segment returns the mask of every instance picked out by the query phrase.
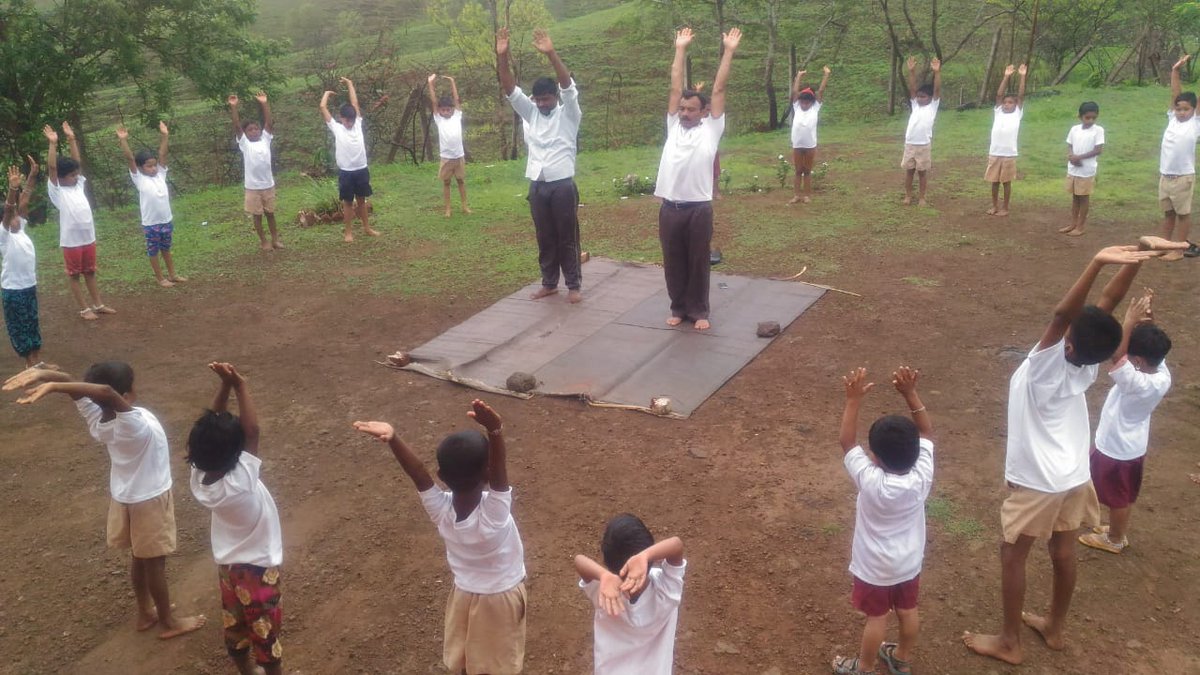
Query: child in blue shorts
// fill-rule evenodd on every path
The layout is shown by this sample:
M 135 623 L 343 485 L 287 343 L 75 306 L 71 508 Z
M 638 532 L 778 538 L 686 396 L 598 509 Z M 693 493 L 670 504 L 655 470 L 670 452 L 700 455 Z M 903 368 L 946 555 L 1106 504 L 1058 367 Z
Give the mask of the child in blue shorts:
M 139 150 L 135 156 L 128 143 L 128 132 L 123 125 L 118 127 L 116 132 L 123 152 L 128 162 L 132 181 L 139 194 L 141 221 L 146 242 L 146 249 L 157 283 L 163 287 L 173 287 L 175 283 L 187 281 L 187 277 L 176 274 L 171 252 L 173 229 L 173 220 L 166 178 L 169 130 L 165 122 L 159 122 L 160 142 L 158 155 L 147 149 Z M 158 259 L 160 254 L 168 274 L 164 277 Z

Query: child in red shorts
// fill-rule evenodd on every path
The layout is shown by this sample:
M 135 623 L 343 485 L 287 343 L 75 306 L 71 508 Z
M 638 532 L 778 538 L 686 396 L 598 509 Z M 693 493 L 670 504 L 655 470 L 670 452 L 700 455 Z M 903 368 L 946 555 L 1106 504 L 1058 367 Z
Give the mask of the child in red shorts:
M 852 605 L 867 616 L 858 656 L 836 656 L 831 667 L 836 675 L 859 675 L 876 672 L 877 660 L 882 660 L 891 672 L 911 672 L 910 659 L 919 632 L 918 595 L 925 540 L 925 501 L 931 489 L 934 469 L 931 420 L 915 389 L 919 371 L 903 366 L 893 373 L 892 383 L 910 408 L 912 419 L 891 415 L 877 419 L 869 430 L 869 451 L 856 442 L 856 429 L 862 400 L 874 384 L 866 382 L 866 368 L 858 368 L 844 378 L 846 401 L 840 432 L 845 466 L 858 490 L 850 570 L 854 577 Z M 894 609 L 899 621 L 899 643 L 885 643 L 888 616 Z

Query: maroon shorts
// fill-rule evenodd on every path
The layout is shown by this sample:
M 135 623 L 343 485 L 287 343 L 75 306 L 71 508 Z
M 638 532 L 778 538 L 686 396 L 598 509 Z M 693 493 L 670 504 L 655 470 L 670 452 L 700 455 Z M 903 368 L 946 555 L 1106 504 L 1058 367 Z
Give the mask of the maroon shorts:
M 1090 471 L 1099 502 L 1110 508 L 1126 508 L 1136 502 L 1142 484 L 1144 456 L 1131 460 L 1118 460 L 1107 456 L 1093 447 L 1090 457 Z
M 83 246 L 71 247 L 64 247 L 62 251 L 66 269 L 66 273 L 70 276 L 76 276 L 80 274 L 91 274 L 96 272 L 96 244 L 94 242 Z
M 885 616 L 891 609 L 904 610 L 916 609 L 919 592 L 919 575 L 909 580 L 892 586 L 877 586 L 869 584 L 855 576 L 854 578 L 851 602 L 854 607 L 869 617 Z

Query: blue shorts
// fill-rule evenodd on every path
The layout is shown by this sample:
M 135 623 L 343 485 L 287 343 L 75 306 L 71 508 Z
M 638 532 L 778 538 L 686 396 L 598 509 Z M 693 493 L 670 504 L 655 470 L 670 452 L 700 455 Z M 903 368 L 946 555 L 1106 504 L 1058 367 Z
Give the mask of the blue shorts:
M 368 167 L 353 171 L 339 170 L 338 183 L 339 197 L 342 202 L 352 202 L 356 197 L 365 198 L 371 196 L 373 192 L 370 183 L 370 176 Z
M 173 223 L 168 221 L 168 223 L 148 226 L 143 226 L 143 230 L 146 242 L 146 249 L 148 257 L 153 257 L 157 255 L 161 252 L 170 252 L 172 245 Z

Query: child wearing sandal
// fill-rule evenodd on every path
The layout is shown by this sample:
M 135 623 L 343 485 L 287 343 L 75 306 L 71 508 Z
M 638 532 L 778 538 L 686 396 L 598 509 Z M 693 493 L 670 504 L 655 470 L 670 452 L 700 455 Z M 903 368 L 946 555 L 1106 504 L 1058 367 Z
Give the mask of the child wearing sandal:
M 29 156 L 30 170 L 27 178 L 23 180 L 19 167 L 11 166 L 8 172 L 8 189 L 0 227 L 0 285 L 5 325 L 12 345 L 17 354 L 24 359 L 27 368 L 40 364 L 40 353 L 42 342 L 39 325 L 35 250 L 33 242 L 26 232 L 28 205 L 35 185 L 38 164 Z
M 119 125 L 116 130 L 120 146 L 128 164 L 131 179 L 139 194 L 141 222 L 150 264 L 159 286 L 168 288 L 188 279 L 176 273 L 172 256 L 173 220 L 166 177 L 168 169 L 169 130 L 165 122 L 159 121 L 160 143 L 157 156 L 148 149 L 139 150 L 135 156 L 128 143 L 128 133 L 124 126 Z M 160 254 L 167 271 L 165 278 L 159 263 Z
M 925 541 L 925 502 L 931 490 L 934 468 L 931 420 L 915 389 L 919 371 L 903 366 L 893 373 L 892 383 L 908 405 L 913 419 L 892 415 L 878 418 L 869 430 L 869 449 L 864 449 L 855 439 L 861 401 L 875 384 L 867 382 L 865 368 L 858 368 L 843 378 L 846 398 L 840 433 L 845 466 L 858 490 L 850 570 L 854 578 L 851 603 L 867 616 L 858 656 L 837 656 L 832 665 L 834 675 L 864 675 L 876 672 L 877 660 L 882 661 L 891 674 L 912 673 L 910 664 L 920 625 L 917 604 Z M 885 643 L 888 615 L 894 610 L 899 621 L 899 643 Z

